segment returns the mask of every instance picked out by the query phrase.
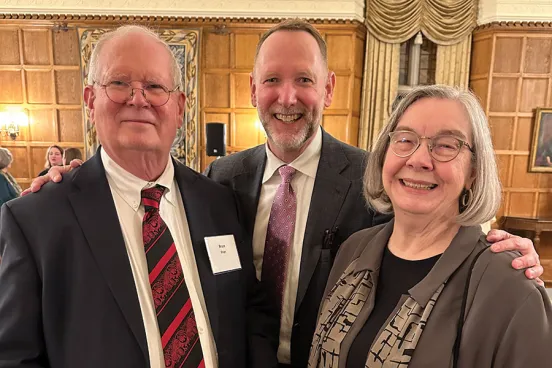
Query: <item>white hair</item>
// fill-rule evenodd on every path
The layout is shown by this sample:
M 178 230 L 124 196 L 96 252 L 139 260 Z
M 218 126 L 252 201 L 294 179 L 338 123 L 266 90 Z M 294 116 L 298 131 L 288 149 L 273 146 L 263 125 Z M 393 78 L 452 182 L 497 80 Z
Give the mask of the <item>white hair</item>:
M 392 204 L 384 189 L 382 178 L 383 165 L 389 142 L 389 133 L 395 129 L 406 110 L 415 102 L 424 98 L 436 98 L 457 101 L 462 104 L 467 114 L 472 130 L 472 140 L 474 153 L 472 157 L 472 167 L 476 176 L 472 186 L 473 196 L 465 209 L 455 218 L 458 224 L 466 226 L 481 224 L 493 218 L 500 207 L 501 199 L 501 186 L 487 118 L 476 96 L 470 92 L 459 88 L 441 85 L 419 87 L 410 92 L 400 101 L 390 117 L 387 125 L 382 129 L 370 155 L 364 177 L 364 195 L 367 201 L 378 211 L 384 213 L 393 213 Z
M 102 35 L 98 41 L 91 54 L 89 66 L 88 80 L 88 84 L 91 85 L 99 80 L 100 76 L 99 56 L 106 42 L 117 37 L 123 37 L 132 33 L 136 33 L 148 36 L 152 38 L 164 47 L 170 56 L 171 62 L 171 72 L 173 80 L 173 85 L 168 88 L 171 89 L 178 87 L 182 85 L 182 73 L 177 61 L 168 44 L 160 38 L 156 32 L 149 28 L 138 25 L 125 25 Z

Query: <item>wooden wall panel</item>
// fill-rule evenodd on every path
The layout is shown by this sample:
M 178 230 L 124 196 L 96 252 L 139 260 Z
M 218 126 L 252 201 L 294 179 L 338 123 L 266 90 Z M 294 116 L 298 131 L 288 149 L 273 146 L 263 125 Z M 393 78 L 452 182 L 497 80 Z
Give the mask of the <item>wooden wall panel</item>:
M 492 134 L 493 141 L 493 145 L 496 150 L 510 150 L 513 142 L 514 118 L 512 117 L 490 117 L 489 122 Z
M 324 115 L 322 125 L 326 131 L 330 132 L 335 138 L 345 142 L 348 140 L 348 130 L 349 126 L 348 125 L 347 116 L 333 115 Z
M 326 38 L 328 54 L 328 62 L 329 68 L 335 71 L 347 70 L 351 69 L 355 54 L 350 52 L 353 50 L 354 35 L 328 34 Z
M 234 83 L 234 107 L 239 108 L 253 108 L 251 103 L 250 84 L 250 73 L 236 73 L 233 75 Z
M 11 172 L 22 187 L 26 188 L 34 177 L 43 169 L 45 153 L 49 145 L 56 144 L 65 147 L 84 148 L 83 126 L 81 98 L 82 92 L 80 66 L 80 57 L 77 33 L 76 28 L 58 29 L 51 25 L 47 27 L 22 22 L 16 25 L 0 25 L 0 42 L 3 48 L 0 58 L 0 83 L 3 87 L 0 91 L 0 111 L 11 110 L 23 111 L 28 117 L 29 125 L 20 127 L 20 135 L 14 140 L 4 135 L 0 135 L 0 145 L 9 149 L 15 157 Z
M 2 45 L 2 52 L 0 52 L 0 65 L 20 65 L 20 53 L 19 48 L 18 33 L 17 29 L 0 29 L 0 45 Z
M 517 78 L 507 78 L 497 77 L 493 79 L 490 100 L 490 110 L 493 112 L 504 112 L 515 111 L 516 107 L 517 86 L 518 80 Z
M 53 76 L 51 71 L 45 71 L 27 70 L 25 73 L 26 82 L 27 100 L 29 104 L 49 104 L 54 103 L 55 99 L 53 93 Z
M 55 72 L 55 86 L 57 103 L 65 105 L 76 105 L 81 104 L 82 88 L 81 76 L 79 70 L 60 70 Z
M 261 35 L 272 25 L 268 24 L 258 24 L 254 26 L 246 23 L 224 27 L 204 27 L 203 32 L 202 51 L 203 55 L 202 76 L 201 127 L 201 170 L 215 159 L 205 155 L 205 124 L 212 121 L 221 121 L 227 124 L 227 154 L 237 152 L 265 142 L 266 138 L 255 109 L 250 102 L 249 75 L 253 69 L 256 47 Z M 358 127 L 359 123 L 365 37 L 360 26 L 353 24 L 346 26 L 325 24 L 317 26 L 327 42 L 328 50 L 329 66 L 336 74 L 336 87 L 332 105 L 324 111 L 322 124 L 326 130 L 337 138 L 353 145 L 358 145 Z
M 53 55 L 54 59 L 54 65 L 61 65 L 74 66 L 80 64 L 80 52 L 78 38 L 77 33 L 72 31 L 64 31 L 60 32 L 53 32 L 53 47 L 54 51 Z
M 234 38 L 235 40 L 235 50 L 233 53 L 235 62 L 234 63 L 235 68 L 245 68 L 249 70 L 253 69 L 255 53 L 257 44 L 260 39 L 260 34 L 256 33 L 236 33 Z
M 23 103 L 23 92 L 21 80 L 21 71 L 5 70 L 0 70 L 0 86 L 3 86 L 0 89 L 0 103 Z
M 230 108 L 230 74 L 217 74 L 205 73 L 204 76 L 203 93 L 205 97 L 204 100 L 204 108 Z
M 503 189 L 503 205 L 498 213 L 499 221 L 501 216 L 552 217 L 552 173 L 528 173 L 528 163 L 535 118 L 535 108 L 540 107 L 552 107 L 552 24 L 541 27 L 512 26 L 484 27 L 474 33 L 472 54 L 471 87 L 481 100 L 490 122 L 494 147 L 498 158 L 499 171 Z M 542 258 L 552 257 L 552 236 L 542 236 L 540 253 Z M 552 281 L 552 272 L 547 280 Z M 485 66 L 483 60 L 487 60 L 488 67 Z
M 493 73 L 516 73 L 520 71 L 520 66 L 522 47 L 522 39 L 518 37 L 496 37 L 495 41 L 494 58 L 494 64 Z
M 82 125 L 79 123 L 83 121 L 82 109 L 61 109 L 57 110 L 58 118 L 59 142 L 65 142 L 70 143 L 81 142 L 84 140 L 83 133 L 84 130 Z
M 30 111 L 29 115 L 30 123 L 29 122 L 30 129 L 30 140 L 35 141 L 56 141 L 56 121 L 53 109 L 35 109 Z
M 488 74 L 491 66 L 492 44 L 493 41 L 492 38 L 482 38 L 474 41 L 472 46 L 471 69 L 472 75 L 481 75 Z M 474 57 L 475 54 L 478 57 Z
M 29 65 L 50 65 L 50 58 L 51 54 L 50 49 L 50 33 L 48 29 L 25 29 L 22 31 L 23 39 L 23 56 L 24 64 Z

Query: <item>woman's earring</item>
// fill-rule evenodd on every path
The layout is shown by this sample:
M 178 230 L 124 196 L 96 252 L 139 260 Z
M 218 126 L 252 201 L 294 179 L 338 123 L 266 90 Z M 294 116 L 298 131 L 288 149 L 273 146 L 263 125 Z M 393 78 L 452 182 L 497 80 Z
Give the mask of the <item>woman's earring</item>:
M 460 208 L 460 213 L 462 213 L 468 206 L 471 202 L 473 198 L 473 192 L 471 188 L 467 189 L 464 188 L 460 196 L 459 206 Z

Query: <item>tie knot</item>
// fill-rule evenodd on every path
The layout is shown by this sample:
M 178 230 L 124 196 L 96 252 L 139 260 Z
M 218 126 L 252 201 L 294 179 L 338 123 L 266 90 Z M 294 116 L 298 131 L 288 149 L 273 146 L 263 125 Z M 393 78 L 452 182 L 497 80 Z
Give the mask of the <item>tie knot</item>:
M 157 185 L 151 188 L 141 190 L 141 196 L 142 202 L 147 209 L 148 207 L 152 208 L 159 209 L 159 205 L 160 201 L 165 189 L 163 186 Z
M 293 177 L 296 172 L 296 169 L 290 166 L 286 165 L 279 167 L 279 172 L 282 178 L 282 183 L 284 183 L 289 184 L 291 181 Z

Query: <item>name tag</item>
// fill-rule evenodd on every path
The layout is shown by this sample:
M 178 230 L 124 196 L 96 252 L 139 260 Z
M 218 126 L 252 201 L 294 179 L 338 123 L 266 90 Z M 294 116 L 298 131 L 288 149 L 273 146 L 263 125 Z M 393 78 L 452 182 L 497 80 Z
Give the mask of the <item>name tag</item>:
M 233 235 L 221 235 L 223 236 L 204 237 L 213 273 L 214 275 L 241 269 L 241 265 L 234 237 Z

